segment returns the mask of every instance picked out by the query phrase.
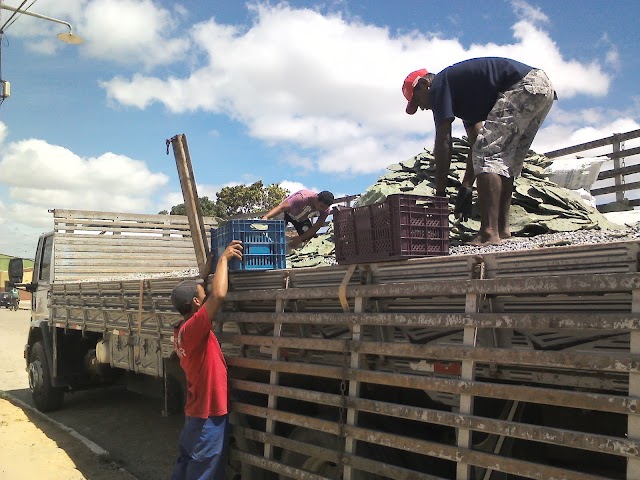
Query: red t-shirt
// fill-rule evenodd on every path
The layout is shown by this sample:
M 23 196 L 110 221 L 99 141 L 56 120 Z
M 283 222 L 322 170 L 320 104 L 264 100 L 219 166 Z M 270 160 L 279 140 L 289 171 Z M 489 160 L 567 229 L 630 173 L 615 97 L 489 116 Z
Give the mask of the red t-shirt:
M 193 417 L 204 418 L 211 416 L 220 416 L 228 413 L 228 391 L 227 366 L 219 344 L 211 329 L 211 324 L 205 307 L 203 305 L 195 314 L 174 330 L 174 347 L 186 376 L 188 388 L 187 399 L 185 407 L 185 415 Z

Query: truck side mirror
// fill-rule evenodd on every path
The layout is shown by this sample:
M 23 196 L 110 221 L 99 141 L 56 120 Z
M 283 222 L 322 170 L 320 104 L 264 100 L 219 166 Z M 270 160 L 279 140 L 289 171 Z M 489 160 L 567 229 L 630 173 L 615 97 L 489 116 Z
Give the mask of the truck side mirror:
M 13 284 L 18 284 L 22 283 L 23 279 L 23 262 L 22 258 L 12 258 L 9 262 L 9 270 L 8 270 L 10 282 Z

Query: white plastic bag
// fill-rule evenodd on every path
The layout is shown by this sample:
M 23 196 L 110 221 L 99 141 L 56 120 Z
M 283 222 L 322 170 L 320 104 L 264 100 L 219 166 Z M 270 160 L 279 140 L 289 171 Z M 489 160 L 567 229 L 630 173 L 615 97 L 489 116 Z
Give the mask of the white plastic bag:
M 596 181 L 602 165 L 607 159 L 606 157 L 598 157 L 592 158 L 587 157 L 583 158 L 572 158 L 555 160 L 552 164 L 545 169 L 545 173 L 551 181 L 562 187 L 573 190 L 583 189 L 589 192 L 595 181 Z

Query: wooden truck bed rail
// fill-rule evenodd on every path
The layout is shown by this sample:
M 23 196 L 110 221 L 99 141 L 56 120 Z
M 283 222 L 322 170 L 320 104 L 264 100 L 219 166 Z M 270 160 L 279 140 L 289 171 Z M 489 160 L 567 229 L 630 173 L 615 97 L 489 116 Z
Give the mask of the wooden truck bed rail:
M 637 241 L 609 244 L 552 248 L 534 251 L 434 258 L 356 266 L 231 274 L 231 288 L 224 311 L 218 316 L 225 328 L 217 333 L 227 360 L 233 392 L 234 432 L 238 436 L 232 459 L 296 479 L 361 478 L 433 479 L 438 478 L 489 479 L 492 471 L 536 479 L 640 478 L 640 279 Z M 170 293 L 179 278 L 108 282 L 63 283 L 52 285 L 51 322 L 60 328 L 99 332 L 111 340 L 113 365 L 147 373 L 145 355 L 172 355 Z
M 54 281 L 72 281 L 109 278 L 117 278 L 129 275 L 145 275 L 162 274 L 176 270 L 183 270 L 197 267 L 187 216 L 171 215 L 150 215 L 53 209 L 55 241 L 54 248 Z M 206 216 L 207 231 L 216 224 L 215 219 Z

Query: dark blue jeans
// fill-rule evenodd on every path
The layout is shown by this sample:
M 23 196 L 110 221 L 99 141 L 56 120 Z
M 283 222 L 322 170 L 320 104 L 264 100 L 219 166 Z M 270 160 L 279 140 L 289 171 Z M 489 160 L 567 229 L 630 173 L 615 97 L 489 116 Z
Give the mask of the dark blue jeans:
M 224 480 L 228 454 L 230 426 L 228 415 L 214 416 L 205 419 L 185 416 L 185 424 L 179 438 L 180 454 L 173 472 L 172 480 Z

